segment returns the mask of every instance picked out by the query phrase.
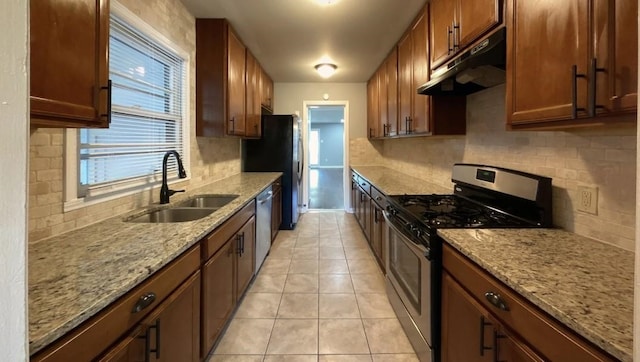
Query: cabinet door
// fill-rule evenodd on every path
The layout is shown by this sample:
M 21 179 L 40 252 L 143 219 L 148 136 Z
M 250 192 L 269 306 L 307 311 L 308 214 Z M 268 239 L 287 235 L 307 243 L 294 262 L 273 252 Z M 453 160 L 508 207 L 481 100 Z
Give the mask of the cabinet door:
M 371 199 L 368 194 L 363 192 L 362 200 L 362 219 L 363 229 L 365 236 L 370 243 L 371 241 L 372 217 L 371 204 Z
M 30 104 L 33 125 L 51 127 L 108 127 L 107 107 L 108 75 L 109 0 L 78 0 L 71 2 L 64 2 L 52 0 L 30 0 L 30 85 L 31 89 Z
M 493 327 L 488 318 L 488 314 L 446 271 L 443 275 L 442 290 L 442 361 L 456 362 L 493 361 Z
M 458 0 L 460 4 L 457 16 L 456 43 L 461 49 L 470 44 L 492 28 L 500 23 L 501 18 L 500 5 L 501 0 Z
M 383 239 L 384 235 L 384 219 L 382 215 L 382 210 L 375 202 L 371 202 L 372 216 L 371 239 L 371 246 L 377 259 L 379 264 L 384 271 Z
M 105 355 L 97 360 L 99 362 L 145 362 L 145 351 L 146 329 L 141 326 L 137 326 L 131 334 L 106 352 Z
M 207 261 L 202 268 L 203 287 L 202 291 L 203 295 L 202 318 L 202 329 L 201 356 L 206 356 L 210 351 L 226 323 L 235 305 L 234 290 L 234 258 L 233 256 L 236 251 L 236 242 L 232 239 Z
M 245 47 L 229 27 L 228 34 L 228 100 L 228 129 L 227 133 L 230 135 L 245 135 L 245 77 L 246 73 L 245 52 Z
M 399 115 L 397 129 L 399 134 L 408 134 L 408 125 L 412 112 L 411 102 L 413 98 L 413 94 L 416 90 L 412 88 L 412 45 L 411 32 L 408 32 L 400 41 L 398 44 L 398 87 Z
M 638 52 L 638 29 L 637 24 L 638 2 L 633 0 L 621 0 L 617 1 L 603 0 L 594 0 L 594 19 L 593 34 L 595 42 L 595 50 L 594 59 L 598 68 L 602 68 L 604 72 L 596 72 L 596 104 L 605 107 L 596 109 L 598 113 L 636 112 L 637 106 Z
M 544 359 L 531 350 L 528 346 L 524 344 L 515 336 L 509 334 L 502 328 L 499 330 L 494 330 L 494 343 L 497 347 L 495 351 L 496 355 L 495 361 L 522 362 L 542 362 Z
M 280 228 L 282 221 L 282 194 L 281 189 L 278 185 L 278 189 L 274 188 L 273 197 L 272 207 L 271 226 L 271 238 L 272 242 L 273 242 Z
M 508 123 L 512 125 L 572 119 L 572 104 L 579 108 L 587 108 L 587 78 L 573 78 L 572 67 L 577 65 L 577 74 L 587 74 L 588 26 L 588 2 L 576 0 L 556 2 L 535 2 L 523 0 L 508 1 L 507 18 L 507 76 L 506 103 Z M 585 112 L 580 111 L 577 116 L 585 116 Z M 575 95 L 572 89 L 575 81 L 576 87 Z
M 431 69 L 435 69 L 442 64 L 453 55 L 454 50 L 453 45 L 454 40 L 452 28 L 458 0 L 431 0 L 429 9 L 430 15 L 430 51 Z
M 200 340 L 200 286 L 201 280 L 199 271 L 186 281 L 154 310 L 154 311 L 142 324 L 148 327 L 145 337 L 149 340 L 147 344 L 148 348 L 145 352 L 147 357 L 152 356 L 159 362 L 188 361 L 196 362 L 200 360 L 199 348 Z
M 367 83 L 367 120 L 368 138 L 376 138 L 378 135 L 379 111 L 379 105 L 378 78 L 378 73 L 376 72 Z
M 246 50 L 246 87 L 246 136 L 249 137 L 261 138 L 261 117 L 261 109 L 260 105 L 261 101 L 261 95 L 259 89 L 259 79 L 258 81 L 260 71 L 258 63 L 250 51 Z
M 383 137 L 387 136 L 388 112 L 388 85 L 387 68 L 384 61 L 376 72 L 378 80 L 378 111 L 379 111 L 377 119 L 377 137 Z
M 252 216 L 238 232 L 236 241 L 238 244 L 238 248 L 236 251 L 236 266 L 237 270 L 236 275 L 236 301 L 240 299 L 244 293 L 254 274 L 255 268 L 255 216 Z
M 394 48 L 385 62 L 386 70 L 387 116 L 387 132 L 386 136 L 393 136 L 397 135 L 398 115 L 398 55 L 397 48 Z
M 412 84 L 411 88 L 412 104 L 412 111 L 409 125 L 408 133 L 412 134 L 417 133 L 426 133 L 430 132 L 428 113 L 429 97 L 417 93 L 417 88 L 424 84 L 429 80 L 428 51 L 428 34 L 427 13 L 425 11 L 417 21 L 411 31 L 412 48 Z

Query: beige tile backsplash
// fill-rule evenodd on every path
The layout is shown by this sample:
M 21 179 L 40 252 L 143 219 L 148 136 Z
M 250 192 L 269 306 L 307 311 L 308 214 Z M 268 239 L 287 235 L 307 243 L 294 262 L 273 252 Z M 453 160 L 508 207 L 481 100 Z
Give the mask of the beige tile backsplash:
M 616 245 L 633 251 L 635 235 L 636 126 L 624 126 L 538 132 L 505 132 L 504 86 L 499 86 L 467 97 L 467 132 L 466 136 L 399 139 L 369 142 L 365 139 L 351 140 L 351 163 L 366 165 L 376 164 L 385 166 L 446 187 L 451 188 L 451 168 L 454 162 L 463 162 L 493 165 L 539 174 L 553 178 L 553 199 L 554 225 L 582 235 Z M 598 214 L 594 215 L 575 210 L 578 199 L 577 188 L 580 184 L 598 187 Z
M 64 129 L 31 129 L 30 146 L 29 241 L 32 242 L 90 224 L 158 201 L 159 197 L 158 188 L 64 213 L 63 211 L 64 161 Z M 189 75 L 191 84 L 190 105 L 191 126 L 190 131 L 191 146 L 190 165 L 185 165 L 191 180 L 176 184 L 176 188 L 190 189 L 240 172 L 240 141 L 236 138 L 195 138 L 195 20 L 179 0 L 153 0 L 153 5 L 133 0 L 118 0 L 131 11 L 184 50 L 190 55 Z

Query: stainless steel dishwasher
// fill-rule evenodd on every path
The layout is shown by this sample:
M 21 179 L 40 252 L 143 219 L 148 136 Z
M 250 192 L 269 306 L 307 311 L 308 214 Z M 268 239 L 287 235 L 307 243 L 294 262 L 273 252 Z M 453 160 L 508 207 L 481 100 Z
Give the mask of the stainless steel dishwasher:
M 271 221 L 272 199 L 273 195 L 272 190 L 272 186 L 270 186 L 257 196 L 256 217 L 256 232 L 255 273 L 257 274 L 265 258 L 269 251 L 271 243 Z

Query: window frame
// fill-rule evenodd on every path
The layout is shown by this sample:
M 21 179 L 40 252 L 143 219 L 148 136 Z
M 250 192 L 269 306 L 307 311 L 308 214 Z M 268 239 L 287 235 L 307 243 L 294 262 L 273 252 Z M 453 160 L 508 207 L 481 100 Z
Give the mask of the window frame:
M 159 187 L 162 180 L 161 173 L 145 176 L 132 180 L 114 181 L 97 189 L 92 190 L 91 195 L 79 196 L 80 189 L 79 174 L 79 145 L 80 129 L 67 129 L 64 133 L 64 168 L 65 178 L 63 196 L 64 201 L 63 206 L 65 212 L 153 189 Z M 182 141 L 183 149 L 181 153 L 181 158 L 187 172 L 187 178 L 181 179 L 174 175 L 168 179 L 169 184 L 191 180 L 190 164 L 191 122 L 191 55 L 129 10 L 123 5 L 116 1 L 112 1 L 110 13 L 116 16 L 160 46 L 172 52 L 184 60 L 184 78 L 182 99 L 183 103 L 182 112 Z

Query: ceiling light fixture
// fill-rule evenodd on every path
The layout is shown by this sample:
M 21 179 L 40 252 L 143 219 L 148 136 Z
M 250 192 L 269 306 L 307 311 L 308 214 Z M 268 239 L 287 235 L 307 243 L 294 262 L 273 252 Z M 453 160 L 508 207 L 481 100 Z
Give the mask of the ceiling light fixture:
M 315 67 L 316 71 L 324 78 L 328 78 L 332 76 L 335 72 L 337 68 L 338 67 L 334 64 L 330 63 L 323 63 L 315 65 Z

